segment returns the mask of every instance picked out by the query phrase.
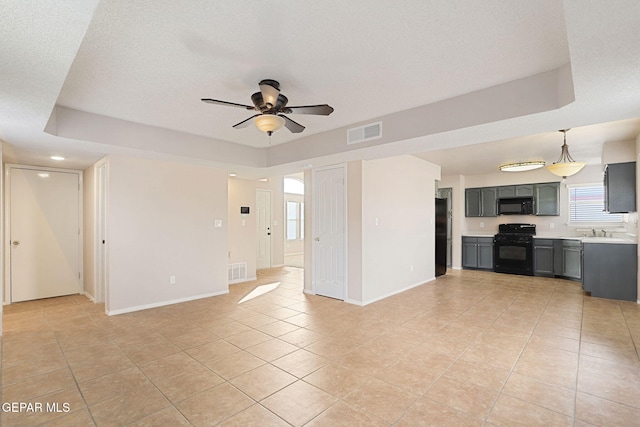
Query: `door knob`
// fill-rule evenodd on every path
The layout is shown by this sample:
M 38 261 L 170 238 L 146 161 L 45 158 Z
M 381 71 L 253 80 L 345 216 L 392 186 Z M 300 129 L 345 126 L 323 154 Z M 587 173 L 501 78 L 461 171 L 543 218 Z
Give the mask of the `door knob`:
M 321 238 L 317 237 L 313 240 L 318 241 L 320 241 L 320 239 Z
M 14 241 L 11 243 L 15 246 L 17 246 L 21 243 L 18 241 Z

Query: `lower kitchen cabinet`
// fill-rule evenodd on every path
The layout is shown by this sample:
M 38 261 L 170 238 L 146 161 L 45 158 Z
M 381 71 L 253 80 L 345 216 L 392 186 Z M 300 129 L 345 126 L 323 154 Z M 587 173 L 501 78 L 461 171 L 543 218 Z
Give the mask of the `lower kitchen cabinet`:
M 637 244 L 589 243 L 585 243 L 583 252 L 584 270 L 583 288 L 586 292 L 590 292 L 592 297 L 606 298 L 631 301 L 637 301 Z
M 554 277 L 554 239 L 535 239 L 534 241 L 534 274 L 537 276 L 547 276 Z
M 492 270 L 493 268 L 493 237 L 476 237 L 462 236 L 462 246 L 463 250 L 462 257 L 462 264 L 463 268 L 470 268 Z
M 557 276 L 577 280 L 582 280 L 583 275 L 582 270 L 582 243 L 580 240 L 562 239 L 554 240 L 554 275 Z

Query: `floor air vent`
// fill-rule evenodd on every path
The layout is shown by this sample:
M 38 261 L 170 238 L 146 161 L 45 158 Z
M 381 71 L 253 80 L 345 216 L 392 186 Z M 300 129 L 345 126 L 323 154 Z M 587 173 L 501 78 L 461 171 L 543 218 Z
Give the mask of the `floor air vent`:
M 246 281 L 247 277 L 247 262 L 242 262 L 238 263 L 228 264 L 228 284 Z
M 381 126 L 382 128 L 382 122 L 374 123 L 355 128 L 348 129 L 347 145 L 364 142 L 370 140 L 377 139 L 382 137 Z

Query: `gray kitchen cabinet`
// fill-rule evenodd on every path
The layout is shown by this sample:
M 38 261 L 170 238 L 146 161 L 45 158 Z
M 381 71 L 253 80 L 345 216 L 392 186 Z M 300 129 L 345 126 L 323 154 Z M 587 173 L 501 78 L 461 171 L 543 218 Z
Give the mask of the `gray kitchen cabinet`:
M 463 250 L 462 257 L 462 264 L 463 268 L 468 268 L 492 270 L 493 268 L 493 237 L 478 237 L 462 236 L 462 246 Z
M 605 169 L 604 179 L 605 195 L 605 211 L 612 213 L 627 213 L 636 211 L 636 162 L 620 163 L 608 164 Z
M 481 197 L 480 188 L 469 188 L 465 190 L 465 217 L 481 217 Z
M 525 184 L 523 185 L 517 185 L 503 186 L 497 187 L 497 198 L 521 197 L 534 196 L 534 184 Z
M 492 270 L 493 268 L 493 237 L 479 237 L 478 240 L 478 268 Z
M 580 240 L 564 239 L 554 240 L 554 275 L 571 279 L 582 280 L 582 243 Z
M 462 266 L 465 268 L 477 268 L 478 266 L 477 238 L 473 237 L 462 237 L 462 245 L 463 249 L 462 258 Z
M 543 216 L 556 216 L 560 215 L 560 182 L 553 182 L 551 183 L 547 183 L 535 184 L 535 205 L 536 215 Z
M 497 190 L 493 187 L 488 188 L 482 188 L 481 191 L 482 217 L 493 217 L 497 216 Z
M 554 239 L 540 239 L 536 238 L 534 241 L 534 274 L 537 276 L 547 276 L 554 277 Z
M 528 185 L 518 185 L 515 187 L 516 191 L 516 197 L 534 196 L 534 185 L 530 184 L 526 184 Z
M 591 296 L 596 297 L 630 301 L 637 301 L 637 244 L 592 243 L 584 243 L 584 269 L 583 290 L 591 292 Z
M 485 188 L 469 188 L 465 190 L 465 217 L 493 217 L 497 216 L 496 202 L 497 198 L 497 191 L 495 187 L 489 187 Z

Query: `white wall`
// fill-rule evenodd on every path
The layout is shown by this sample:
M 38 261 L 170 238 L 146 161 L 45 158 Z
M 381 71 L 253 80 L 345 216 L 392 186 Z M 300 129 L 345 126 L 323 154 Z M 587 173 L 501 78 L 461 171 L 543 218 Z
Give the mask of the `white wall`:
M 5 205 L 4 171 L 3 150 L 4 144 L 0 143 L 0 242 L 5 242 L 4 238 L 5 232 L 5 226 L 4 222 L 5 218 L 5 213 L 4 209 Z M 0 298 L 4 299 L 6 282 L 5 283 L 4 268 L 5 253 L 4 255 L 5 245 L 0 243 L 0 261 L 4 267 L 0 273 Z M 2 322 L 3 304 L 0 302 L 0 336 L 2 336 Z M 2 356 L 1 351 L 2 347 L 0 344 L 0 359 Z
M 83 171 L 83 224 L 84 228 L 83 237 L 83 287 L 85 295 L 95 301 L 95 260 L 95 228 L 97 225 L 95 221 L 95 164 Z
M 362 162 L 362 299 L 364 303 L 369 303 L 434 279 L 435 275 L 435 181 L 440 178 L 440 167 L 412 156 L 399 156 L 390 158 Z
M 228 208 L 228 241 L 229 263 L 247 262 L 247 279 L 252 280 L 256 278 L 257 235 L 256 212 L 256 184 L 255 180 L 240 179 L 232 176 L 228 181 L 228 195 L 229 199 Z M 250 214 L 246 215 L 240 215 L 240 206 L 246 206 L 250 208 Z
M 364 289 L 363 266 L 363 173 L 363 161 L 354 161 L 347 164 L 347 184 L 346 188 L 347 194 L 347 290 L 346 294 L 347 301 L 359 304 L 362 304 L 364 300 L 363 287 Z
M 114 314 L 213 295 L 227 293 L 227 260 L 228 178 L 225 170 L 174 162 L 134 158 L 113 155 L 108 158 L 108 200 L 107 239 L 109 287 L 107 297 L 107 312 Z M 176 275 L 176 284 L 169 284 L 169 275 Z M 222 221 L 222 227 L 214 228 L 215 219 Z

